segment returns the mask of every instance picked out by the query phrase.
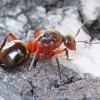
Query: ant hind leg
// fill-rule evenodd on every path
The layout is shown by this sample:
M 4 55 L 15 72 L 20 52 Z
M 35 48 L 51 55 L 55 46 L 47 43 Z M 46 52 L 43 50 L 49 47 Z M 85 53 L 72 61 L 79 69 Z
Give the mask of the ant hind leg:
M 9 36 L 14 40 L 18 40 L 12 33 L 8 33 L 5 37 L 2 44 L 1 43 L 0 52 L 1 50 L 5 45 L 8 37 Z

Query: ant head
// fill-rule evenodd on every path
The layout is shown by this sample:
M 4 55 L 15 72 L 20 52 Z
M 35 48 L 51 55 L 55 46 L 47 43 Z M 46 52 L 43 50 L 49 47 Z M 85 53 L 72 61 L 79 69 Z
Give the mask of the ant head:
M 75 36 L 75 37 L 74 37 L 69 34 L 68 34 L 65 36 L 64 36 L 63 40 L 64 44 L 68 49 L 72 50 L 76 50 L 76 43 L 75 38 L 79 33 L 81 28 L 91 19 L 88 19 L 87 21 L 82 24 L 82 25 L 78 30 Z M 88 43 L 85 41 L 76 41 L 79 42 L 83 42 Z
M 71 50 L 76 50 L 76 43 L 74 37 L 69 34 L 65 34 L 67 35 L 63 37 L 63 42 L 66 47 Z

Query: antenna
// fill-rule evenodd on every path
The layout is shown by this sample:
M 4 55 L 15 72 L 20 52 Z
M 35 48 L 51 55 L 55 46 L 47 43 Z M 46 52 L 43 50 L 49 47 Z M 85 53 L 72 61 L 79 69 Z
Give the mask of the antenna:
M 92 19 L 88 19 L 87 21 L 82 24 L 82 25 L 78 30 L 74 38 L 78 35 L 82 27 L 90 20 Z

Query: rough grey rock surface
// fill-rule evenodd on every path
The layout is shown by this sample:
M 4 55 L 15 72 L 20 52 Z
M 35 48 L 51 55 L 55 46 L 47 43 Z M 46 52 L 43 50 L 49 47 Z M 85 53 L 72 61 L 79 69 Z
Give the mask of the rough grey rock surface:
M 9 32 L 11 32 L 15 34 L 19 39 L 23 39 L 23 37 L 25 41 L 25 38 L 27 34 L 26 34 L 29 30 L 33 29 L 34 30 L 38 25 L 39 24 L 45 19 L 46 15 L 46 11 L 44 7 L 42 6 L 37 6 L 34 1 L 15 0 L 16 1 L 10 0 L 4 0 L 0 1 L 2 2 L 0 6 L 1 10 L 0 11 L 0 28 L 1 36 Z
M 63 84 L 60 83 L 59 75 L 57 69 L 57 65 L 55 59 L 55 57 L 49 61 L 41 60 L 38 61 L 36 68 L 32 68 L 30 72 L 27 70 L 29 66 L 31 61 L 32 56 L 25 65 L 23 65 L 21 70 L 17 72 L 18 71 L 12 72 L 7 72 L 0 68 L 0 100 L 99 100 L 100 98 L 100 79 L 98 78 L 94 78 L 90 75 L 88 74 L 84 74 L 84 77 L 81 77 L 78 73 L 73 70 L 62 65 L 60 65 L 63 80 Z M 0 4 L 0 9 L 1 7 L 0 14 L 0 42 L 2 41 L 7 32 L 11 32 L 15 35 L 20 39 L 24 41 L 27 41 L 27 37 L 32 36 L 32 32 L 33 33 L 35 28 L 39 25 L 43 30 L 52 27 L 50 26 L 55 27 L 55 22 L 54 24 L 52 19 L 51 23 L 47 20 L 43 22 L 45 23 L 39 24 L 47 17 L 46 12 L 50 10 L 54 10 L 57 7 L 67 6 L 71 5 L 72 7 L 57 10 L 52 12 L 55 16 L 57 11 L 59 12 L 62 10 L 68 14 L 71 12 L 69 12 L 73 7 L 73 11 L 72 13 L 79 16 L 79 21 L 83 23 L 87 18 L 84 13 L 82 13 L 84 9 L 84 7 L 83 3 L 79 0 L 75 0 L 75 2 L 68 0 L 46 0 L 46 2 L 43 2 L 43 0 L 20 0 L 2 0 Z M 91 27 L 94 27 L 92 31 L 93 32 L 94 30 L 98 31 L 99 31 L 98 22 L 99 24 L 99 14 L 97 13 L 98 18 L 97 20 L 92 22 L 92 25 L 88 25 L 84 28 L 87 33 L 91 33 Z M 79 6 L 80 9 L 74 9 L 75 8 L 73 6 Z M 97 30 L 95 29 L 95 25 L 96 23 L 98 29 Z M 64 15 L 62 15 L 62 18 L 64 18 Z M 78 4 L 83 5 L 81 6 Z M 65 20 L 63 19 L 64 20 L 59 20 L 61 21 Z M 66 17 L 69 18 L 69 16 Z M 47 9 L 44 8 L 46 7 Z M 70 23 L 65 23 L 68 24 Z
M 42 100 L 52 100 L 53 97 L 53 100 L 99 100 L 100 98 L 100 92 L 99 94 L 100 88 L 100 80 L 95 80 L 85 79 L 87 80 L 82 80 L 69 84 L 63 85 L 58 88 L 51 90 L 45 91 L 47 92 L 38 93 L 39 95 L 39 99 Z M 72 88 L 73 87 L 75 88 Z

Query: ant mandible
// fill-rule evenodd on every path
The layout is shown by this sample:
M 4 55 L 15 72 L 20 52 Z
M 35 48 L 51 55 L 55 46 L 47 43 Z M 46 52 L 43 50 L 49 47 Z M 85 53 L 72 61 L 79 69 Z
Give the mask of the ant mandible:
M 39 57 L 43 59 L 48 59 L 53 58 L 51 57 L 57 54 L 59 54 L 65 51 L 66 52 L 67 60 L 68 58 L 68 49 L 73 50 L 77 49 L 76 48 L 76 43 L 75 38 L 78 35 L 80 30 L 89 20 L 87 20 L 79 29 L 77 33 L 74 37 L 69 34 L 66 34 L 66 36 L 63 36 L 59 31 L 52 29 L 46 30 L 44 33 L 40 34 L 40 27 L 36 28 L 35 33 L 35 39 L 32 43 L 32 41 L 28 41 L 28 43 L 26 44 L 22 41 L 16 38 L 17 37 L 12 34 L 13 33 L 8 33 L 5 37 L 0 49 L 0 66 L 4 69 L 12 69 L 18 67 L 19 67 L 26 62 L 29 58 L 31 53 L 35 52 L 33 59 L 29 68 L 29 71 L 34 63 L 35 65 L 35 62 Z M 56 48 L 60 47 L 60 46 L 63 42 L 65 46 L 65 48 L 61 50 L 56 50 Z M 6 42 L 9 35 L 12 39 L 14 40 L 9 43 L 7 45 Z M 79 42 L 89 43 L 91 42 L 81 41 L 76 41 Z

